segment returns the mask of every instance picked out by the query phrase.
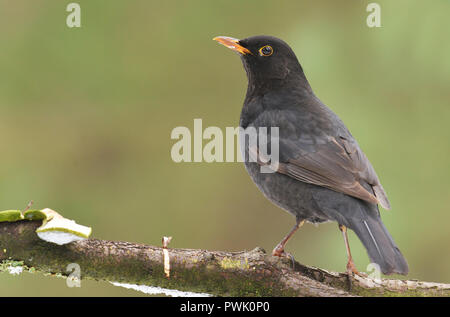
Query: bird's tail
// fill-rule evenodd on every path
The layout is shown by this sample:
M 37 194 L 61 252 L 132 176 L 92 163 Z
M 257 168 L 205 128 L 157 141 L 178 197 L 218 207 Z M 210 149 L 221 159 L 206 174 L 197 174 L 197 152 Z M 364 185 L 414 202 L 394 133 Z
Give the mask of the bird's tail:
M 349 228 L 353 230 L 359 238 L 365 247 L 372 262 L 379 265 L 381 272 L 388 275 L 396 273 L 406 275 L 408 272 L 408 265 L 406 260 L 398 248 L 393 239 L 382 222 L 378 213 L 376 214 L 372 214 L 362 219 L 357 217 L 353 217 L 347 220 Z

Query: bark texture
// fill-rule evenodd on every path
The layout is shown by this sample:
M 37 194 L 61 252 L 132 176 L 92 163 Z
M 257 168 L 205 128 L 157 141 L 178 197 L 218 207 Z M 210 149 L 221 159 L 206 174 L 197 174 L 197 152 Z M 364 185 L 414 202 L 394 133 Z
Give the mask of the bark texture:
M 61 246 L 43 241 L 35 233 L 36 228 L 41 225 L 41 221 L 19 221 L 10 223 L 6 222 L 0 223 L 0 256 L 1 268 L 5 269 L 12 263 L 18 264 L 29 270 L 66 276 L 71 272 L 65 271 L 69 263 L 76 263 L 80 266 L 82 279 L 89 279 L 155 286 L 183 291 L 207 293 L 218 296 L 363 296 L 450 296 L 450 284 L 434 283 L 409 280 L 393 280 L 387 279 L 377 280 L 355 276 L 350 290 L 347 275 L 306 266 L 288 259 L 279 259 L 266 254 L 260 247 L 250 251 L 234 252 L 168 248 L 170 260 L 170 278 L 166 277 L 164 270 L 163 248 L 135 243 L 90 239 Z

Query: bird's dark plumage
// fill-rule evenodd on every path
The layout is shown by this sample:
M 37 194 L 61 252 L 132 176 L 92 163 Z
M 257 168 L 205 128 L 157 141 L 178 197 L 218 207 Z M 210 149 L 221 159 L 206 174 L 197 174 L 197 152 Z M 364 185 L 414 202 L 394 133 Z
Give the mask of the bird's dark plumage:
M 245 165 L 252 179 L 267 198 L 296 217 L 298 221 L 304 220 L 315 223 L 332 220 L 355 231 L 367 250 L 371 260 L 379 265 L 383 273 L 388 274 L 397 273 L 404 274 L 408 273 L 408 265 L 381 220 L 377 204 L 389 210 L 390 205 L 386 194 L 373 167 L 343 122 L 315 96 L 293 51 L 285 42 L 277 38 L 268 36 L 255 36 L 240 40 L 224 37 L 216 38 L 219 42 L 240 53 L 248 78 L 248 88 L 239 125 L 244 128 L 279 127 L 279 162 L 276 173 L 261 173 L 260 164 L 246 160 Z M 244 149 L 248 158 L 249 148 L 246 144 Z

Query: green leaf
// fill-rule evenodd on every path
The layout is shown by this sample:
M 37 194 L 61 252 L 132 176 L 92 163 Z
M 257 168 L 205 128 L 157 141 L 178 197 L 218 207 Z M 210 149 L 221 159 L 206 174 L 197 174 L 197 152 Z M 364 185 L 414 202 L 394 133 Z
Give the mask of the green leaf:
M 24 218 L 20 210 L 8 210 L 4 211 L 0 211 L 0 222 L 14 222 L 19 220 L 23 220 Z
M 43 212 L 40 210 L 27 210 L 23 215 L 25 219 L 30 220 L 43 220 L 47 219 L 47 215 Z

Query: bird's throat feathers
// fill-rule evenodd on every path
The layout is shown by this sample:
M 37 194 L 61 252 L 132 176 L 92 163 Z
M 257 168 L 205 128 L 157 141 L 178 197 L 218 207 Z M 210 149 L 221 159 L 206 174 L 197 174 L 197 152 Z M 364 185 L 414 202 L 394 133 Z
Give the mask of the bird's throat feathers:
M 264 67 L 259 67 L 252 62 L 251 57 L 242 56 L 241 58 L 248 78 L 248 85 L 247 96 L 263 95 L 269 91 L 274 91 L 297 92 L 302 92 L 306 94 L 312 93 L 312 90 L 308 82 L 301 66 L 297 60 L 293 61 L 284 61 L 271 65 L 264 65 Z

